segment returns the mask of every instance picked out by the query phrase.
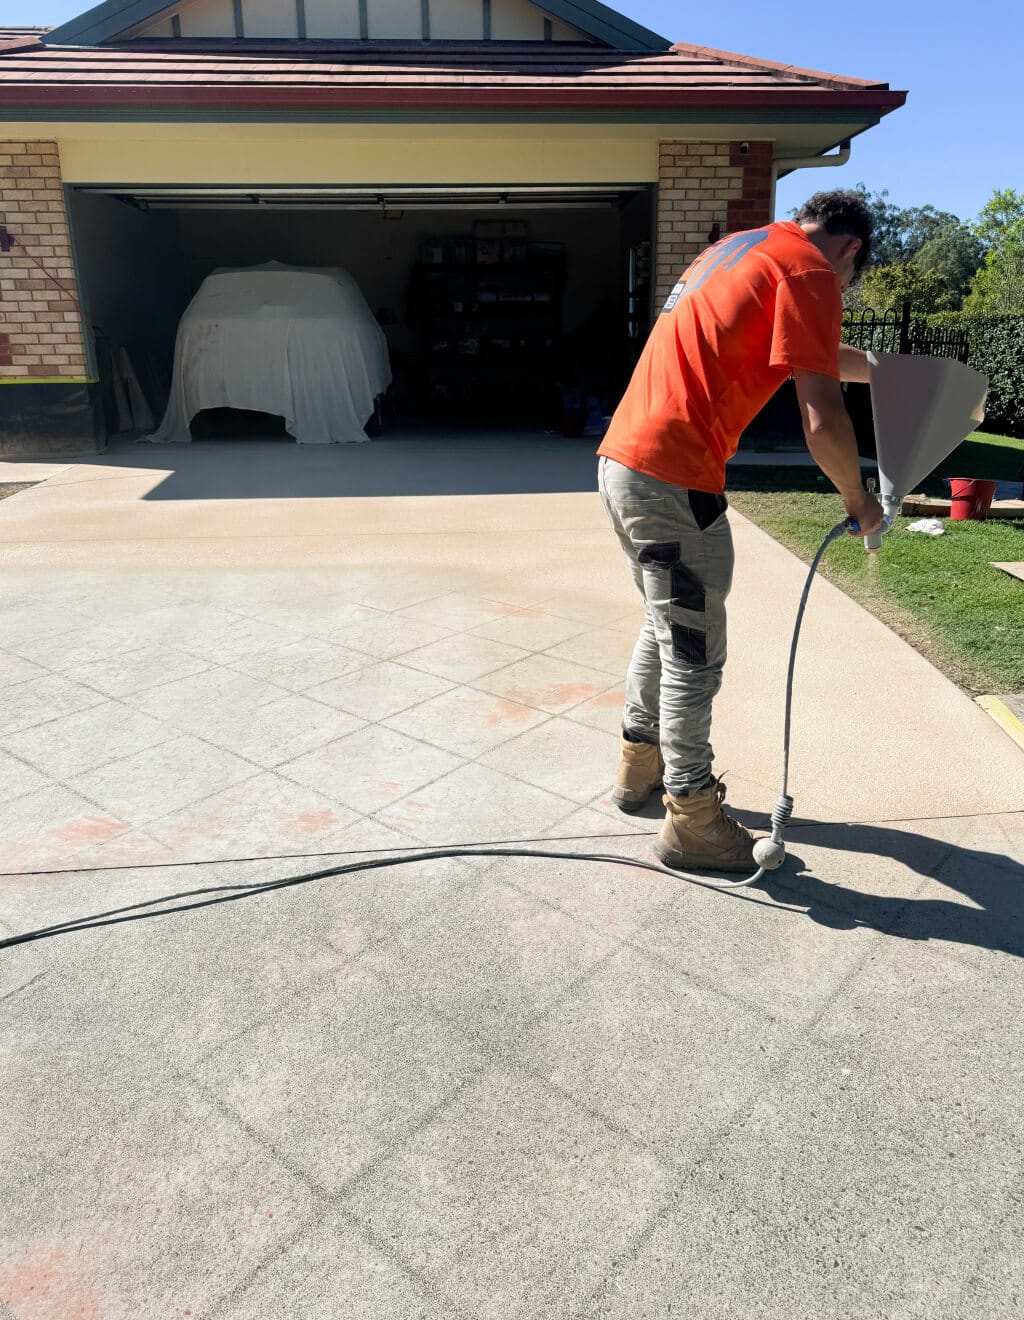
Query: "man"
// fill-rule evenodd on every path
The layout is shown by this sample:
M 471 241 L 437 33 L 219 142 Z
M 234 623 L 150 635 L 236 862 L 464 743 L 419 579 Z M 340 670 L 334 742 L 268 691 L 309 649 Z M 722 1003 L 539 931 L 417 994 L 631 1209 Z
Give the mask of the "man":
M 662 861 L 678 868 L 751 870 L 753 836 L 723 811 L 724 787 L 711 773 L 710 713 L 726 656 L 726 600 L 731 584 L 734 556 L 724 494 L 725 464 L 735 454 L 741 433 L 786 378 L 794 377 L 807 447 L 865 534 L 882 525 L 883 509 L 863 487 L 854 435 L 839 380 L 868 381 L 866 355 L 840 344 L 842 294 L 869 259 L 872 219 L 859 194 L 838 191 L 814 195 L 792 221 L 731 235 L 703 252 L 681 277 L 663 308 L 598 453 L 600 494 L 646 604 L 646 617 L 629 666 L 615 801 L 625 811 L 637 810 L 663 782 L 666 813 L 655 848 Z

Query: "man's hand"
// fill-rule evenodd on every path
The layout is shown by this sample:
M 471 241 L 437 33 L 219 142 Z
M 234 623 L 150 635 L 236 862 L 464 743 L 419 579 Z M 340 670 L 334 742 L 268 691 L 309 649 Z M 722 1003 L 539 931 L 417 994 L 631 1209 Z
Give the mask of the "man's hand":
M 870 492 L 861 491 L 844 495 L 844 503 L 848 517 L 856 520 L 859 530 L 851 532 L 855 536 L 867 535 L 881 527 L 885 516 L 882 506 Z
M 843 382 L 864 383 L 870 383 L 870 368 L 866 352 L 842 343 L 839 348 L 839 361 L 840 377 Z

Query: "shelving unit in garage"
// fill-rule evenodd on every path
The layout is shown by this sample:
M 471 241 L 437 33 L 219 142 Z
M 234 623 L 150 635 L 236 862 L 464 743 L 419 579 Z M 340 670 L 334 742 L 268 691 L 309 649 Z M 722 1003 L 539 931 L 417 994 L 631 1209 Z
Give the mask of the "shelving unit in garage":
M 452 234 L 423 240 L 420 260 L 413 270 L 410 294 L 410 319 L 418 329 L 419 355 L 414 381 L 419 405 L 425 411 L 476 413 L 500 408 L 517 415 L 549 413 L 554 405 L 562 327 L 562 299 L 566 276 L 566 252 L 561 245 L 528 243 L 525 223 L 478 223 L 473 238 Z

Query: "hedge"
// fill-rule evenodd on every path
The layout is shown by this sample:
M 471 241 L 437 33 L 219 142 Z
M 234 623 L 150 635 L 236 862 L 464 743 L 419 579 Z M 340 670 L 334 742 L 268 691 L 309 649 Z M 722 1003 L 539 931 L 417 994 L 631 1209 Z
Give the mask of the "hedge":
M 968 336 L 970 365 L 989 376 L 990 384 L 986 409 L 985 430 L 1024 438 L 1024 315 L 974 316 L 958 312 L 945 312 L 929 315 L 926 319 L 928 326 L 952 326 L 964 329 Z

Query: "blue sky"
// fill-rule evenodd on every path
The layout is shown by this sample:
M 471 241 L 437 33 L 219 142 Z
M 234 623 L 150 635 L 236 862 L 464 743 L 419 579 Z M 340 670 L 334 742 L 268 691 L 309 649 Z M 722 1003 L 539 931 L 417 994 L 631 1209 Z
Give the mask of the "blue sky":
M 855 142 L 850 163 L 839 170 L 799 172 L 780 183 L 778 198 L 780 216 L 818 187 L 851 186 L 862 181 L 873 191 L 888 188 L 892 202 L 903 206 L 930 204 L 971 219 L 996 188 L 1024 189 L 1024 151 L 1018 130 L 1022 106 L 1020 53 L 1024 48 L 1024 7 L 1016 0 L 988 0 L 977 10 L 949 0 L 864 0 L 846 5 L 784 6 L 741 0 L 720 7 L 655 0 L 620 0 L 614 7 L 667 37 L 833 72 L 888 81 L 892 87 L 911 92 L 907 105 Z M 1 22 L 58 24 L 89 6 L 81 0 L 3 0 Z

